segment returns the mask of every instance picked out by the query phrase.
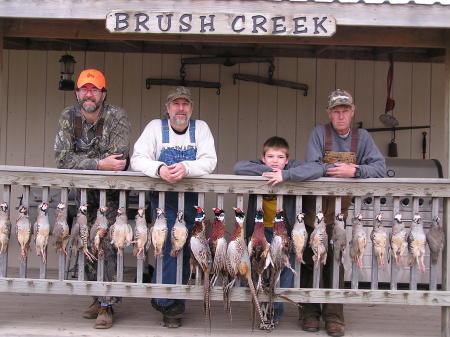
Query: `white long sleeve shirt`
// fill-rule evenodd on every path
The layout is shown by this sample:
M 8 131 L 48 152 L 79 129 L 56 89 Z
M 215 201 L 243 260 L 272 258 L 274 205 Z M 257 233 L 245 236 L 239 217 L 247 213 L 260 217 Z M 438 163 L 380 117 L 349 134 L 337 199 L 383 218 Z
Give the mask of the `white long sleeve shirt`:
M 162 143 L 162 123 L 160 119 L 155 119 L 148 123 L 141 135 L 134 145 L 134 151 L 131 160 L 131 169 L 134 171 L 139 171 L 150 177 L 157 178 L 158 176 L 157 172 L 159 167 L 164 163 L 158 160 L 158 159 L 163 148 L 178 148 L 182 149 L 188 146 L 195 146 L 197 150 L 196 160 L 189 160 L 180 162 L 186 167 L 187 177 L 198 177 L 203 175 L 210 174 L 214 171 L 217 163 L 217 158 L 214 143 L 214 139 L 208 126 L 203 120 L 196 120 L 195 127 L 195 144 L 191 143 L 189 133 L 189 129 L 183 134 L 178 134 L 174 132 L 169 123 L 169 143 Z

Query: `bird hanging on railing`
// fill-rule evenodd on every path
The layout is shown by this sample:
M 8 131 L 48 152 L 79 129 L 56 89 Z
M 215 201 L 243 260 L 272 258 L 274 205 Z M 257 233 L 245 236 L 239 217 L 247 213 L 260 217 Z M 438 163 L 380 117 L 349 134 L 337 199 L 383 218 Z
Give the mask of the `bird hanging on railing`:
M 270 245 L 270 256 L 272 265 L 268 289 L 268 293 L 269 301 L 267 306 L 269 315 L 268 314 L 269 321 L 261 325 L 265 330 L 272 330 L 275 326 L 273 319 L 274 310 L 273 305 L 276 294 L 275 293 L 275 289 L 280 279 L 281 273 L 285 267 L 291 270 L 293 274 L 297 274 L 290 264 L 289 258 L 291 249 L 291 243 L 287 232 L 282 209 L 277 211 L 273 223 L 273 234 L 272 241 Z
M 410 231 L 407 236 L 408 248 L 410 254 L 409 261 L 408 261 L 411 266 L 416 260 L 420 272 L 425 273 L 425 265 L 424 260 L 426 240 L 426 236 L 423 228 L 422 221 L 420 214 L 416 213 L 413 218 L 411 225 Z
M 433 220 L 432 224 L 427 233 L 426 238 L 429 246 L 431 259 L 431 264 L 436 265 L 438 262 L 439 256 L 444 246 L 444 233 L 443 228 L 441 224 L 441 220 L 439 216 L 436 216 Z
M 198 206 L 194 206 L 197 212 L 195 217 L 194 226 L 192 231 L 192 235 L 190 239 L 190 246 L 191 252 L 190 265 L 191 277 L 194 270 L 198 267 L 202 270 L 204 283 L 204 296 L 203 307 L 206 321 L 209 322 L 209 327 L 211 328 L 210 299 L 210 285 L 209 276 L 212 266 L 212 257 L 209 245 L 206 236 L 206 229 L 205 214 L 202 208 Z
M 379 213 L 376 217 L 373 225 L 373 229 L 370 235 L 370 238 L 372 242 L 374 256 L 376 257 L 379 268 L 384 268 L 385 264 L 386 251 L 388 246 L 387 242 L 388 238 L 387 232 L 382 223 L 383 213 Z
M 327 260 L 328 240 L 328 236 L 326 230 L 326 225 L 324 219 L 324 215 L 320 210 L 316 215 L 316 219 L 314 223 L 314 229 L 310 236 L 310 245 L 313 252 L 313 260 L 316 267 L 321 264 L 325 265 Z
M 11 224 L 8 211 L 8 203 L 4 202 L 0 204 L 0 253 L 4 253 L 7 251 L 11 230 Z
M 70 229 L 67 223 L 67 218 L 66 205 L 64 202 L 60 202 L 57 206 L 56 211 L 56 216 L 55 223 L 53 228 L 52 235 L 55 247 L 57 251 L 67 256 L 66 248 L 69 240 L 69 233 Z
M 264 232 L 263 211 L 258 209 L 255 216 L 255 220 L 253 232 L 248 244 L 248 251 L 251 263 L 252 271 L 252 278 L 255 285 L 257 295 L 262 287 L 263 274 L 268 267 L 272 264 L 270 253 L 270 245 L 265 236 Z
M 114 223 L 110 228 L 110 233 L 111 243 L 117 250 L 118 255 L 123 255 L 123 249 L 131 244 L 133 237 L 133 232 L 131 227 L 128 223 L 128 220 L 125 207 L 120 207 L 117 211 L 116 221 Z
M 408 245 L 407 242 L 407 233 L 405 229 L 404 225 L 402 221 L 402 214 L 400 213 L 395 214 L 391 232 L 390 237 L 391 252 L 395 265 L 399 266 L 401 261 L 400 260 L 404 253 Z
M 48 216 L 48 202 L 42 202 L 38 207 L 38 215 L 33 227 L 34 239 L 36 250 L 37 255 L 42 257 L 42 262 L 46 264 L 46 249 L 48 244 L 48 240 L 50 232 L 50 226 Z
M 225 213 L 223 209 L 217 208 L 213 208 L 214 215 L 215 215 L 209 240 L 209 245 L 211 252 L 213 260 L 212 272 L 213 274 L 210 283 L 213 288 L 220 274 L 222 277 L 222 287 L 224 288 L 228 283 L 228 273 L 226 263 L 227 246 L 227 242 L 225 238 L 225 225 L 224 221 L 225 217 Z
M 108 209 L 107 207 L 98 207 L 96 219 L 90 231 L 90 240 L 93 253 L 97 255 L 99 259 L 103 259 L 105 254 L 104 253 L 104 245 L 106 244 L 108 232 L 109 225 L 108 221 L 106 217 L 106 213 Z
M 304 213 L 298 213 L 296 217 L 296 221 L 294 224 L 293 229 L 291 234 L 292 242 L 297 262 L 299 263 L 306 264 L 303 258 L 303 254 L 307 244 L 308 240 L 308 234 L 304 222 Z
M 226 300 L 226 307 L 230 320 L 232 320 L 230 300 L 230 292 L 239 276 L 247 282 L 252 296 L 254 306 L 255 306 L 260 318 L 261 322 L 264 322 L 264 319 L 259 302 L 257 298 L 256 291 L 251 276 L 251 266 L 248 251 L 244 239 L 244 234 L 243 225 L 245 218 L 244 212 L 238 208 L 234 208 L 235 212 L 235 223 L 232 235 L 229 242 L 227 250 L 227 268 L 231 280 L 225 289 L 225 293 L 224 297 Z M 252 321 L 252 328 L 254 328 L 255 321 Z
M 351 243 L 350 256 L 353 262 L 357 263 L 358 266 L 361 270 L 363 267 L 363 259 L 365 248 L 367 244 L 367 234 L 364 229 L 362 219 L 363 217 L 361 213 L 359 213 L 353 218 L 352 225 L 352 238 Z
M 341 263 L 343 259 L 343 254 L 345 249 L 347 245 L 347 241 L 345 228 L 344 213 L 339 213 L 336 217 L 334 223 L 331 241 L 330 242 L 333 248 L 333 254 L 334 258 L 337 263 Z
M 30 240 L 31 232 L 31 224 L 29 220 L 28 213 L 28 208 L 23 205 L 19 207 L 18 213 L 19 211 L 18 217 L 16 223 L 16 234 L 20 247 L 20 256 L 23 261 L 27 258 L 27 253 L 29 249 Z
M 134 245 L 133 254 L 135 256 L 139 259 L 145 259 L 145 253 L 151 245 L 151 237 L 147 223 L 145 215 L 145 209 L 140 207 L 137 211 L 135 218 L 134 241 L 133 240 Z
M 88 250 L 88 244 L 90 233 L 89 227 L 87 219 L 87 204 L 83 204 L 85 205 L 80 205 L 75 222 L 72 227 L 71 233 L 71 237 L 72 247 L 74 247 L 78 250 L 82 249 L 83 253 L 88 259 L 89 261 L 93 262 L 97 258 Z
M 154 247 L 154 255 L 157 259 L 162 256 L 163 247 L 167 237 L 168 231 L 167 223 L 167 219 L 165 215 L 163 210 L 159 208 L 156 208 L 156 218 L 151 229 L 151 240 Z
M 176 257 L 183 248 L 187 240 L 188 235 L 188 231 L 184 217 L 184 212 L 180 210 L 177 214 L 175 222 L 171 232 L 171 247 L 170 256 Z

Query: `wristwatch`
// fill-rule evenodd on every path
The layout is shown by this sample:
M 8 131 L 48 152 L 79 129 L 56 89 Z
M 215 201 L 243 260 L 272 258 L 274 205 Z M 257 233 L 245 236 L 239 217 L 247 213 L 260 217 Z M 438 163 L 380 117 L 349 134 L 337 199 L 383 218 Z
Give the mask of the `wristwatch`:
M 357 167 L 356 166 L 355 171 L 354 177 L 356 178 L 360 178 L 361 176 L 361 171 L 359 167 Z

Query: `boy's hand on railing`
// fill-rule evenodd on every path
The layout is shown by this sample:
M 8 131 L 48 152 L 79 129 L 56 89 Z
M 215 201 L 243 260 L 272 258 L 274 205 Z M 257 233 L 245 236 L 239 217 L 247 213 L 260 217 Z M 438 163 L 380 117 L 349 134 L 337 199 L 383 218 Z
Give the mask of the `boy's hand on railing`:
M 272 187 L 275 186 L 283 181 L 282 172 L 280 169 L 273 169 L 273 172 L 265 172 L 261 175 L 264 177 L 269 178 L 269 181 L 266 183 Z
M 122 160 L 117 158 L 123 157 L 123 154 L 113 154 L 99 161 L 97 167 L 98 170 L 120 171 L 124 170 L 124 169 L 126 165 L 126 160 Z
M 168 166 L 162 166 L 160 170 L 160 177 L 164 180 L 170 183 L 175 183 L 182 179 L 182 178 L 186 176 L 186 170 L 184 165 L 180 163 L 178 163 Z
M 334 163 L 335 167 L 329 168 L 327 171 L 327 177 L 346 178 L 350 178 L 355 177 L 355 173 L 357 165 L 350 163 Z

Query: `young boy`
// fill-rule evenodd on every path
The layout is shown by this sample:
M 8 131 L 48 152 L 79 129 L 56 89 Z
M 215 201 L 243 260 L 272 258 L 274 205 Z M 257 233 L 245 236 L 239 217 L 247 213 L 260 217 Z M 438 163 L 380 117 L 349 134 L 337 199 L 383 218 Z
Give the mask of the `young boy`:
M 284 181 L 301 181 L 319 178 L 325 175 L 326 170 L 323 165 L 315 162 L 304 163 L 294 160 L 289 160 L 289 146 L 286 140 L 280 137 L 275 136 L 266 140 L 263 146 L 261 160 L 241 161 L 235 164 L 234 169 L 234 173 L 238 175 L 242 175 L 263 176 L 269 178 L 268 184 L 274 186 Z M 277 203 L 276 196 L 272 195 L 263 195 L 263 204 L 265 235 L 268 242 L 272 242 L 273 230 L 273 221 L 275 217 Z M 290 196 L 283 197 L 283 208 L 285 216 L 285 223 L 289 236 L 295 221 L 296 212 L 295 205 L 295 196 Z M 250 195 L 248 205 L 246 225 L 246 235 L 249 239 L 253 232 L 256 209 L 256 195 Z M 280 288 L 290 288 L 293 284 L 293 273 L 286 267 L 281 274 L 280 279 Z M 281 317 L 283 310 L 283 303 L 279 302 L 274 302 L 274 313 L 273 322 L 276 327 Z M 294 253 L 292 252 L 290 258 L 291 264 L 294 265 Z

